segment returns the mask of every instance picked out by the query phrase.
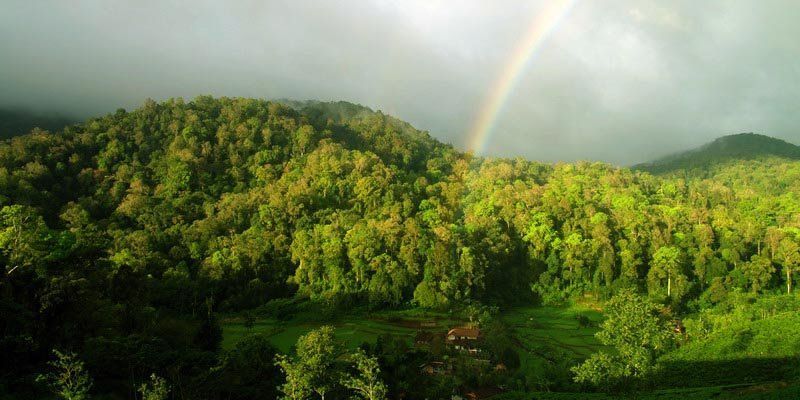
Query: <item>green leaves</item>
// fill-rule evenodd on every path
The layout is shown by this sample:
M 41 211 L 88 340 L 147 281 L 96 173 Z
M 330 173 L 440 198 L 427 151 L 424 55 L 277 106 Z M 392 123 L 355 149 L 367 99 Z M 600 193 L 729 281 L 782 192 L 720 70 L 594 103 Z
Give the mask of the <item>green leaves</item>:
M 786 236 L 780 241 L 777 252 L 778 259 L 780 260 L 782 265 L 788 294 L 792 292 L 793 276 L 800 267 L 800 234 L 798 234 L 798 230 L 790 230 Z
M 53 250 L 50 246 L 56 241 L 52 233 L 45 224 L 43 220 L 34 210 L 29 207 L 18 205 L 1 207 L 0 212 L 0 253 L 3 257 L 5 266 L 4 275 L 9 276 L 20 268 L 41 267 L 44 259 L 50 256 L 49 251 Z M 41 270 L 37 268 L 38 273 L 43 274 Z
M 170 392 L 170 387 L 164 378 L 162 378 L 154 374 L 151 374 L 149 382 L 142 384 L 137 391 L 141 394 L 141 400 L 167 400 Z
M 605 300 L 621 287 L 647 287 L 649 296 L 684 310 L 720 302 L 735 291 L 791 291 L 800 266 L 798 222 L 800 183 L 800 162 L 767 158 L 716 166 L 698 175 L 658 177 L 600 163 L 577 162 L 551 165 L 519 159 L 488 159 L 465 154 L 392 117 L 347 103 L 285 103 L 205 96 L 192 100 L 147 101 L 140 110 L 117 112 L 53 134 L 37 132 L 0 143 L 0 253 L 2 300 L 21 310 L 35 343 L 81 343 L 95 335 L 151 335 L 154 322 L 166 315 L 181 317 L 205 312 L 201 299 L 214 297 L 215 310 L 232 311 L 254 308 L 268 300 L 296 295 L 348 305 L 450 307 L 472 302 L 503 305 L 533 302 L 558 303 L 580 295 Z M 614 326 L 604 327 L 606 338 L 619 351 L 591 358 L 579 375 L 584 380 L 606 369 L 606 380 L 640 375 L 662 348 L 646 309 L 621 311 Z M 216 349 L 219 332 L 208 323 L 201 325 L 209 339 L 188 346 Z M 316 389 L 299 384 L 286 388 L 302 398 Z M 285 359 L 287 371 L 299 360 Z
M 343 386 L 355 392 L 358 397 L 367 400 L 382 400 L 386 399 L 388 393 L 388 389 L 381 379 L 380 374 L 380 366 L 376 358 L 368 356 L 363 350 L 359 349 L 350 356 L 350 361 L 355 364 L 356 374 L 350 375 L 346 375 L 341 382 Z
M 56 359 L 47 363 L 53 370 L 45 375 L 38 375 L 37 381 L 42 382 L 49 386 L 54 394 L 60 398 L 66 400 L 84 400 L 89 399 L 89 392 L 93 385 L 93 381 L 84 367 L 84 363 L 79 359 L 75 353 L 65 353 L 58 350 L 53 350 Z
M 680 249 L 673 246 L 665 246 L 658 249 L 653 256 L 650 270 L 648 273 L 648 286 L 651 292 L 665 292 L 667 297 L 673 297 L 679 299 L 687 292 L 689 283 L 684 271 L 683 257 Z
M 300 337 L 297 342 L 296 347 L 297 358 L 293 360 L 280 355 L 277 363 L 286 375 L 286 383 L 281 387 L 287 399 L 297 399 L 304 398 L 310 393 L 315 393 L 323 398 L 325 394 L 332 390 L 338 381 L 338 377 L 336 372 L 332 367 L 342 351 L 334 337 L 334 328 L 330 326 L 324 326 Z
M 625 379 L 636 378 L 645 378 L 653 369 L 658 355 L 663 354 L 675 344 L 673 334 L 661 308 L 646 298 L 638 295 L 629 290 L 624 290 L 607 301 L 605 310 L 606 318 L 601 325 L 601 330 L 596 336 L 603 344 L 614 348 L 614 353 L 601 352 L 594 354 L 584 363 L 572 369 L 576 382 L 600 385 L 612 383 L 616 384 Z
M 353 365 L 355 373 L 343 372 L 340 360 L 342 353 L 341 344 L 337 342 L 334 336 L 334 327 L 324 326 L 299 337 L 296 346 L 296 356 L 277 355 L 276 364 L 285 373 L 286 381 L 280 388 L 284 399 L 307 399 L 313 394 L 323 399 L 330 393 L 335 393 L 343 387 L 353 392 L 357 397 L 366 400 L 385 400 L 389 390 L 380 378 L 380 367 L 376 358 L 368 355 L 361 348 L 345 358 Z
M 68 258 L 73 248 L 119 265 L 124 263 L 157 277 L 177 264 L 190 266 L 225 293 L 236 293 L 255 279 L 282 288 L 274 292 L 286 294 L 297 288 L 312 297 L 354 296 L 377 303 L 398 305 L 413 299 L 417 287 L 419 303 L 437 306 L 467 299 L 495 302 L 531 298 L 530 286 L 544 297 L 558 299 L 591 290 L 603 298 L 611 288 L 647 283 L 652 295 L 667 294 L 678 306 L 686 302 L 693 286 L 705 290 L 712 284 L 768 289 L 776 272 L 789 284 L 796 268 L 790 251 L 777 252 L 800 204 L 790 194 L 798 191 L 796 165 L 769 159 L 754 161 L 752 171 L 738 164 L 714 169 L 711 179 L 653 176 L 598 163 L 544 164 L 518 159 L 485 159 L 462 153 L 389 116 L 347 103 L 281 103 L 204 96 L 190 101 L 147 102 L 141 109 L 94 119 L 59 135 L 36 133 L 0 145 L 0 185 L 4 204 L 34 209 L 53 228 L 70 231 L 70 236 L 25 225 L 25 240 L 0 239 L 7 270 Z M 766 250 L 776 270 L 772 272 L 755 256 Z M 664 251 L 677 248 L 679 261 Z

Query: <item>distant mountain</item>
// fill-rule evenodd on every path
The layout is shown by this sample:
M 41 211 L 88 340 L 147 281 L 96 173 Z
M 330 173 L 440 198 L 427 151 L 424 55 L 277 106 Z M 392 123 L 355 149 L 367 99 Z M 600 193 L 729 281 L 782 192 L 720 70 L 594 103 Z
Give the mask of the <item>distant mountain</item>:
M 4 109 L 0 109 L 0 140 L 28 133 L 34 128 L 38 127 L 44 130 L 53 131 L 60 130 L 66 126 L 77 122 L 77 121 L 59 114 L 47 114 L 37 113 L 25 110 Z
M 330 119 L 337 123 L 355 118 L 366 117 L 377 113 L 365 106 L 344 101 L 336 101 L 326 102 L 314 100 L 310 100 L 300 101 L 288 99 L 277 99 L 276 102 L 286 105 L 306 115 L 313 120 L 323 121 Z
M 706 169 L 716 164 L 739 159 L 745 160 L 772 156 L 790 159 L 800 159 L 800 147 L 780 139 L 753 133 L 742 133 L 721 137 L 696 149 L 670 155 L 651 162 L 635 165 L 633 169 L 643 170 L 656 174 L 668 173 L 680 170 Z

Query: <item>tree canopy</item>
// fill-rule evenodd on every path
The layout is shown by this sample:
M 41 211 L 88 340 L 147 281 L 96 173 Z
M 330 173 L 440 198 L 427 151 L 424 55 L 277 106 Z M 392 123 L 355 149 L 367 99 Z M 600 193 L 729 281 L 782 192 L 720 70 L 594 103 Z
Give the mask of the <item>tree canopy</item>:
M 4 376 L 15 376 L 43 365 L 51 348 L 75 349 L 87 355 L 86 364 L 101 371 L 97 381 L 112 382 L 200 366 L 215 367 L 220 335 L 214 313 L 250 309 L 273 299 L 297 296 L 331 304 L 400 307 L 446 308 L 471 302 L 502 306 L 523 303 L 558 303 L 571 296 L 587 294 L 606 300 L 622 289 L 632 289 L 681 311 L 721 302 L 729 292 L 793 291 L 800 264 L 800 161 L 764 156 L 704 166 L 702 172 L 655 176 L 645 172 L 590 162 L 547 164 L 519 159 L 482 158 L 457 150 L 391 116 L 349 103 L 285 102 L 203 96 L 192 100 L 148 101 L 134 111 L 122 110 L 53 132 L 37 130 L 0 142 L 0 298 L 4 310 L 14 310 L 14 318 L 1 320 Z M 125 368 L 104 368 L 116 359 L 134 360 Z M 174 332 L 192 332 L 188 339 Z

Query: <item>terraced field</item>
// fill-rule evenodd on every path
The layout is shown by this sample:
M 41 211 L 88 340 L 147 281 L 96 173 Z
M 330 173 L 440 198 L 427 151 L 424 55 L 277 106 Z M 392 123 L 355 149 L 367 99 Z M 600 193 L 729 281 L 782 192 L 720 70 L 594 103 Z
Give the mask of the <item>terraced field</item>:
M 602 313 L 587 307 L 575 306 L 565 308 L 551 307 L 535 307 L 514 309 L 504 314 L 503 318 L 515 331 L 523 346 L 537 347 L 543 345 L 547 345 L 579 358 L 584 358 L 599 349 L 599 344 L 593 335 L 599 330 L 597 326 L 602 319 Z M 580 327 L 577 318 L 579 314 L 587 317 L 591 323 L 592 327 Z
M 442 313 L 423 312 L 418 310 L 387 311 L 360 316 L 345 317 L 329 322 L 321 322 L 307 314 L 301 314 L 288 321 L 280 321 L 273 319 L 258 319 L 250 329 L 246 328 L 242 318 L 232 317 L 223 320 L 223 348 L 231 348 L 247 333 L 258 333 L 266 335 L 281 352 L 288 352 L 299 336 L 324 324 L 335 325 L 337 337 L 351 349 L 365 342 L 374 342 L 379 335 L 389 334 L 407 337 L 410 343 L 419 330 L 444 333 L 451 327 L 461 325 L 462 321 Z M 513 330 L 516 343 L 518 344 L 522 367 L 529 371 L 540 370 L 548 363 L 581 361 L 601 346 L 594 337 L 597 330 L 596 325 L 602 318 L 600 312 L 581 306 L 564 307 L 531 307 L 511 309 L 500 316 Z M 578 327 L 577 315 L 586 315 L 594 327 Z
M 243 336 L 252 333 L 257 333 L 267 335 L 275 347 L 282 352 L 288 352 L 299 337 L 311 330 L 323 325 L 331 325 L 336 327 L 336 336 L 349 348 L 354 348 L 365 342 L 374 343 L 379 336 L 387 334 L 407 337 L 410 343 L 419 330 L 445 333 L 450 327 L 461 323 L 443 314 L 429 313 L 410 313 L 402 312 L 385 312 L 356 317 L 347 317 L 328 322 L 315 321 L 306 315 L 302 315 L 288 321 L 280 321 L 273 319 L 260 319 L 253 324 L 251 329 L 246 328 L 242 318 L 231 317 L 223 320 L 223 340 L 222 345 L 224 349 L 232 348 Z
M 587 306 L 574 305 L 567 307 L 535 307 L 515 308 L 504 313 L 502 317 L 508 325 L 512 327 L 514 335 L 518 342 L 521 365 L 523 371 L 532 375 L 538 375 L 550 366 L 557 364 L 572 364 L 583 360 L 602 347 L 594 335 L 598 330 L 597 326 L 602 319 L 602 314 L 598 311 Z M 578 315 L 586 316 L 591 326 L 580 326 L 578 322 Z

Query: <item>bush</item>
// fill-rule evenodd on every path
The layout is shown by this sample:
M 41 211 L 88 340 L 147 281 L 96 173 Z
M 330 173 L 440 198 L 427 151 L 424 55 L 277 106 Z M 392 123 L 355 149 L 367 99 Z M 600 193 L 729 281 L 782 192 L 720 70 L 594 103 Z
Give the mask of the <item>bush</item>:
M 259 307 L 255 311 L 256 314 L 262 317 L 269 318 L 274 318 L 283 321 L 289 320 L 293 318 L 293 316 L 307 309 L 309 304 L 307 299 L 292 297 L 294 298 L 284 298 L 274 299 Z
M 590 319 L 585 315 L 581 314 L 579 314 L 575 316 L 578 324 L 578 328 L 588 328 L 593 326 L 594 325 Z

